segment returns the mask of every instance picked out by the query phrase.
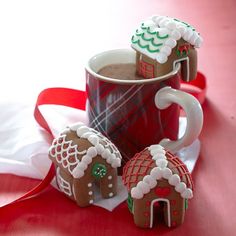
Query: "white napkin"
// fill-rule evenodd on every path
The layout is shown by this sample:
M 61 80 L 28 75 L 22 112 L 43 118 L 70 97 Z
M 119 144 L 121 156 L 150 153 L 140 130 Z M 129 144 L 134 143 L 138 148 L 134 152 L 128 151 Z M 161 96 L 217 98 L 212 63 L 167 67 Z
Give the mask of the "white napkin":
M 33 116 L 34 105 L 13 103 L 11 104 L 0 104 L 1 115 L 0 118 L 0 173 L 7 173 L 39 179 L 43 179 L 50 167 L 51 162 L 48 158 L 48 148 L 50 147 L 52 139 L 48 133 L 38 125 Z M 54 135 L 56 136 L 69 124 L 78 121 L 86 122 L 87 120 L 86 113 L 75 109 L 61 106 L 50 106 L 46 105 L 40 107 L 40 109 L 50 126 Z M 120 177 L 118 180 L 118 194 L 113 198 L 104 200 L 97 192 L 95 205 L 99 206 L 111 211 L 127 198 L 127 192 L 122 182 Z M 187 166 L 190 172 L 192 172 L 198 158 L 200 150 L 200 143 L 197 139 L 193 144 L 186 148 L 182 149 L 177 153 Z M 186 118 L 180 118 L 180 136 L 183 134 L 186 126 Z M 55 180 L 51 183 L 56 187 Z

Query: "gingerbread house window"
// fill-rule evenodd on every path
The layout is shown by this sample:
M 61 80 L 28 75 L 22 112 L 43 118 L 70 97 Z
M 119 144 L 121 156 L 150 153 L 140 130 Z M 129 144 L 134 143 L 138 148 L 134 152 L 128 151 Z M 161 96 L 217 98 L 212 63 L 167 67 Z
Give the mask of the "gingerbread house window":
M 154 76 L 154 65 L 148 63 L 142 60 L 140 60 L 139 65 L 139 74 L 143 76 L 145 78 L 153 78 Z

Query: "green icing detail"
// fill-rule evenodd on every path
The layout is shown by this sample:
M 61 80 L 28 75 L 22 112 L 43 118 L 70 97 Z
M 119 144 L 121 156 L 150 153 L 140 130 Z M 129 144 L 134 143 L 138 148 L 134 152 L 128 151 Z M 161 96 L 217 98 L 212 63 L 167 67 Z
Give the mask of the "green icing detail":
M 154 32 L 150 31 L 150 27 L 146 27 L 142 25 L 141 28 L 141 29 L 146 30 L 147 33 L 153 35 L 157 34 L 156 35 L 156 37 L 160 39 L 165 39 L 169 37 L 169 35 L 167 34 L 163 36 L 160 36 L 160 35 L 158 31 L 152 31 Z M 138 30 L 136 30 L 136 35 L 138 36 L 142 36 L 143 32 L 142 33 L 138 33 Z
M 150 49 L 149 45 L 144 45 L 146 46 L 141 45 L 139 38 L 138 40 L 134 40 L 132 36 L 132 43 L 134 44 L 138 44 L 139 47 L 145 49 L 146 49 L 151 53 L 160 52 L 160 50 L 158 49 L 153 49 L 155 50 Z M 163 44 L 159 45 L 160 46 Z
M 188 208 L 188 199 L 185 199 L 185 210 L 189 209 Z
M 167 34 L 163 36 L 161 36 L 160 37 L 159 32 L 157 32 L 157 37 L 160 39 L 165 39 L 169 37 L 169 35 Z
M 128 208 L 131 213 L 133 213 L 133 199 L 130 194 L 129 192 L 127 202 Z
M 107 171 L 106 166 L 102 164 L 98 163 L 95 163 L 93 166 L 92 170 L 92 174 L 94 177 L 100 179 L 98 178 L 102 178 L 106 175 Z
M 183 21 L 177 20 L 179 19 L 174 19 L 174 20 L 183 24 L 187 26 L 185 27 L 191 28 L 194 32 L 195 30 L 196 29 L 189 24 Z
M 144 33 L 140 33 L 142 34 L 137 35 L 139 34 L 136 34 L 137 36 L 141 36 L 142 39 L 146 41 L 150 41 L 151 42 L 153 46 L 158 47 L 163 45 L 163 43 L 159 43 L 159 44 L 154 43 L 154 38 L 145 38 Z

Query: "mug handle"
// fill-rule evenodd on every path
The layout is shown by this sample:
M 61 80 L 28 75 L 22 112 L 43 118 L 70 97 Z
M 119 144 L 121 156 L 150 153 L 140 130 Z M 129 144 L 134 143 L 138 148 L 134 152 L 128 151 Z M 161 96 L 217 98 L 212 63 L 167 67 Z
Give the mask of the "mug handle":
M 155 105 L 160 109 L 165 109 L 173 103 L 175 103 L 182 107 L 186 114 L 187 122 L 186 130 L 184 134 L 181 138 L 176 141 L 173 141 L 167 138 L 161 139 L 160 144 L 168 150 L 174 153 L 178 152 L 182 148 L 191 144 L 199 135 L 201 131 L 203 124 L 203 114 L 201 106 L 197 99 L 191 95 L 185 92 L 179 90 L 173 89 L 170 87 L 164 87 L 157 92 L 155 96 Z

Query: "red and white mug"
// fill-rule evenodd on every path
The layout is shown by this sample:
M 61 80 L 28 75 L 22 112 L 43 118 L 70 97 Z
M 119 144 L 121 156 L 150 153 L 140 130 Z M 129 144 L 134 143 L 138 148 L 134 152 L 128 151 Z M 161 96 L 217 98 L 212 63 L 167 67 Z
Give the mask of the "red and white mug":
M 88 62 L 86 68 L 86 88 L 88 97 L 86 110 L 89 118 L 89 125 L 104 134 L 116 144 L 122 154 L 124 162 L 127 162 L 135 153 L 139 152 L 151 144 L 160 143 L 168 150 L 175 152 L 183 147 L 192 143 L 198 136 L 202 128 L 203 120 L 203 115 L 200 103 L 191 95 L 179 90 L 181 81 L 180 64 L 177 64 L 172 72 L 164 76 L 150 79 L 134 80 L 120 80 L 103 76 L 96 73 L 103 67 L 110 64 L 129 63 L 135 63 L 135 52 L 128 49 L 118 49 L 100 53 L 92 57 Z M 185 133 L 182 138 L 178 139 L 179 120 L 180 112 L 180 105 L 186 113 L 187 121 L 187 127 Z

